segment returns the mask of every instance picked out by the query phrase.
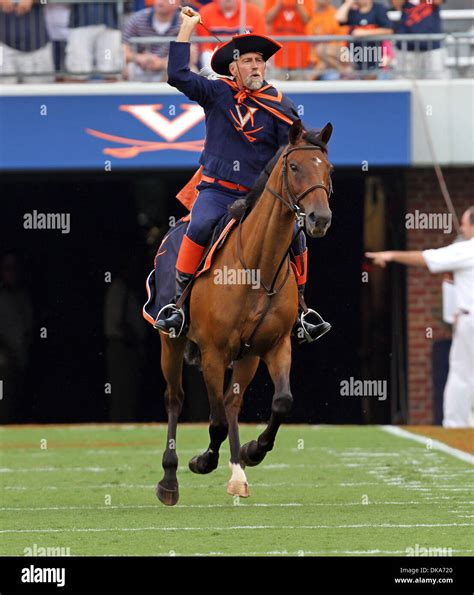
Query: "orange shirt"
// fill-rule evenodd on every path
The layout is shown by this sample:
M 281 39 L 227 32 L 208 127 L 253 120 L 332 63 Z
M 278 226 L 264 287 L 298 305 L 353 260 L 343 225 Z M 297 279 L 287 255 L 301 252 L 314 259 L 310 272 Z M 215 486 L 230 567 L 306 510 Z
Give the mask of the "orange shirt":
M 283 0 L 281 8 L 270 26 L 270 30 L 273 35 L 306 35 L 305 25 L 296 7 L 297 0 Z M 304 68 L 308 65 L 309 47 L 308 43 L 300 43 L 295 41 L 279 42 L 284 44 L 282 48 L 275 56 L 275 66 L 278 68 Z M 313 0 L 302 0 L 299 4 L 305 9 L 309 16 L 311 16 Z M 276 0 L 266 0 L 265 7 L 265 12 L 267 13 L 276 5 Z
M 305 35 L 305 25 L 296 7 L 297 0 L 283 0 L 282 7 L 277 14 L 270 26 L 270 32 L 274 35 Z M 304 43 L 294 42 L 283 42 L 283 47 L 275 56 L 275 66 L 278 68 L 292 69 L 297 68 L 304 68 L 308 66 L 309 45 Z M 300 4 L 311 17 L 313 0 L 302 0 Z M 266 0 L 265 10 L 267 14 L 276 5 L 276 0 Z
M 201 17 L 208 30 L 219 37 L 227 35 L 234 35 L 240 33 L 240 5 L 235 13 L 229 17 L 225 17 L 218 3 L 213 1 L 205 6 L 200 11 Z M 263 11 L 255 5 L 246 3 L 246 25 L 247 32 L 264 35 L 266 34 L 266 25 Z M 203 37 L 209 37 L 210 35 L 202 25 L 198 25 L 196 29 L 197 35 Z M 200 44 L 200 51 L 206 51 L 213 50 L 217 44 L 217 40 L 215 44 L 209 43 Z
M 336 10 L 334 6 L 329 5 L 324 11 L 315 11 L 306 26 L 306 35 L 344 35 L 348 34 L 348 27 L 340 25 L 335 18 Z M 319 61 L 315 51 L 312 51 L 311 56 L 311 62 L 316 63 Z M 343 45 L 345 42 L 330 42 L 334 44 Z

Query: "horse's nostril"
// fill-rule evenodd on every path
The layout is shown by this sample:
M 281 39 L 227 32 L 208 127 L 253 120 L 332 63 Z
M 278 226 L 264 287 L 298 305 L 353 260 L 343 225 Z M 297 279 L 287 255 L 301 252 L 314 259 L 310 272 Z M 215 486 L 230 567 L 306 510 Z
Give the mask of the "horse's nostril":
M 310 224 L 318 228 L 319 229 L 323 229 L 327 227 L 330 223 L 331 221 L 331 217 L 325 216 L 318 216 L 313 212 L 312 212 L 307 215 L 307 218 Z

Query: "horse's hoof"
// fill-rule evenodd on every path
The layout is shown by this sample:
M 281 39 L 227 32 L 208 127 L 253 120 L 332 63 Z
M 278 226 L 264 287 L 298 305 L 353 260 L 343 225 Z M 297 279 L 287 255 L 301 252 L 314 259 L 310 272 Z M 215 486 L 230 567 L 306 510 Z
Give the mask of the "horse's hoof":
M 265 457 L 266 453 L 258 454 L 258 445 L 256 440 L 253 440 L 241 446 L 240 451 L 240 458 L 241 464 L 245 465 L 250 467 L 255 466 L 262 462 Z
M 159 482 L 156 489 L 156 494 L 159 500 L 164 504 L 168 506 L 172 506 L 176 505 L 179 499 L 179 491 L 178 486 L 171 490 L 163 486 L 161 481 Z
M 190 470 L 194 473 L 199 474 L 207 474 L 211 472 L 217 468 L 218 464 L 218 457 L 212 459 L 204 454 L 202 455 L 198 455 L 194 457 L 190 460 L 188 465 Z
M 246 498 L 250 496 L 250 494 L 247 482 L 235 480 L 229 480 L 227 488 L 227 492 L 229 495 L 242 497 Z

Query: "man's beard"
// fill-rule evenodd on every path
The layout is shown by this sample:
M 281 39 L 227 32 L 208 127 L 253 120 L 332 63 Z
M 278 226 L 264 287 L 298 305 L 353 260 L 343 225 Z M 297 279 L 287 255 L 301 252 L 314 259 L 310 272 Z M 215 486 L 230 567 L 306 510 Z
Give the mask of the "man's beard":
M 263 85 L 263 78 L 259 79 L 255 79 L 251 76 L 248 76 L 245 82 L 245 87 L 246 87 L 250 90 L 256 90 L 260 89 Z

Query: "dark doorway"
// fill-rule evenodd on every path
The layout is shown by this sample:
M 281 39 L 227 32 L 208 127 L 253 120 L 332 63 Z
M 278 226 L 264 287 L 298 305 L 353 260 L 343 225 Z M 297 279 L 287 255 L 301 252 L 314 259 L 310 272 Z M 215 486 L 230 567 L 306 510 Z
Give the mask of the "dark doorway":
M 21 260 L 26 287 L 33 305 L 33 342 L 30 349 L 25 397 L 17 408 L 16 421 L 53 422 L 107 421 L 109 417 L 109 398 L 105 389 L 107 382 L 104 330 L 104 298 L 107 287 L 106 274 L 117 275 L 125 259 L 133 262 L 132 284 L 142 304 L 146 299 L 144 281 L 151 268 L 156 247 L 169 226 L 169 217 L 179 217 L 186 213 L 174 196 L 194 172 L 180 171 L 144 171 L 120 173 L 67 172 L 44 174 L 11 174 L 3 177 L 0 228 L 0 252 L 14 251 Z M 332 323 L 334 329 L 319 342 L 301 346 L 294 344 L 292 382 L 295 407 L 290 421 L 310 423 L 361 423 L 361 399 L 341 396 L 340 381 L 360 375 L 361 316 L 360 308 L 363 231 L 364 181 L 360 171 L 341 169 L 334 176 L 335 193 L 332 199 L 333 225 L 323 240 L 309 240 L 309 271 L 306 301 Z M 144 357 L 139 389 L 136 421 L 161 421 L 165 419 L 163 400 L 164 385 L 159 362 L 160 347 L 157 333 L 144 321 L 145 333 L 143 343 Z M 250 422 L 268 419 L 273 387 L 266 370 L 261 367 L 245 398 L 241 420 Z M 194 370 L 187 370 L 185 378 L 186 402 L 182 420 L 207 420 L 208 409 L 202 380 Z M 59 230 L 24 229 L 24 215 L 34 211 L 41 213 L 70 213 L 70 233 L 64 234 Z

